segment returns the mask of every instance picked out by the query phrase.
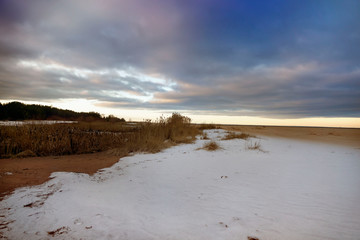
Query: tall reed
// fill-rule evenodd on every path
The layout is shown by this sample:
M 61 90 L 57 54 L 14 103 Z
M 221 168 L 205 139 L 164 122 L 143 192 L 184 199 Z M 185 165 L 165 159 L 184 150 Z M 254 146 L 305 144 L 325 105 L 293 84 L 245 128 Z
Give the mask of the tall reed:
M 93 122 L 66 124 L 40 125 L 4 126 L 0 126 L 0 158 L 3 158 L 15 156 L 24 151 L 31 152 L 37 156 L 60 155 L 88 153 L 108 150 L 112 150 L 113 154 L 124 155 L 133 152 L 149 152 L 154 153 L 172 145 L 180 143 L 188 143 L 194 140 L 196 135 L 199 134 L 199 130 L 191 124 L 190 118 L 185 117 L 175 112 L 170 118 L 161 118 L 154 122 L 149 121 L 132 125 L 125 123 L 97 122 Z

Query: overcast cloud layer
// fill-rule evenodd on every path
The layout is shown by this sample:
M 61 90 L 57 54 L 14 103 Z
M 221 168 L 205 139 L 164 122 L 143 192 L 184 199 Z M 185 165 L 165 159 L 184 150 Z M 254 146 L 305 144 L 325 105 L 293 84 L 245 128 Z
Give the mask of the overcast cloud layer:
M 330 0 L 322 1 L 241 1 L 195 0 L 189 1 L 153 0 L 102 0 L 59 0 L 55 1 L 41 0 L 1 0 L 0 8 L 0 99 L 10 99 L 42 101 L 71 98 L 97 99 L 102 106 L 115 107 L 184 110 L 215 114 L 265 116 L 278 118 L 291 117 L 360 117 L 360 1 L 355 0 L 337 1 Z

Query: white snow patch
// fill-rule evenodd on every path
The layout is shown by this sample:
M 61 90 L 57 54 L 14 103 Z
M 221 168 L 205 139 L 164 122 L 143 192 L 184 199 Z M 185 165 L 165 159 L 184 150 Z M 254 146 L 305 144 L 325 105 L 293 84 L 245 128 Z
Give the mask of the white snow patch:
M 18 189 L 1 202 L 0 219 L 4 225 L 0 228 L 0 235 L 12 239 L 109 239 L 135 240 L 140 239 L 209 239 L 246 240 L 248 236 L 255 236 L 261 240 L 280 239 L 360 239 L 360 150 L 333 145 L 274 138 L 252 139 L 260 142 L 263 151 L 247 150 L 245 140 L 238 139 L 223 141 L 219 140 L 226 134 L 221 130 L 208 130 L 208 137 L 218 142 L 223 149 L 212 152 L 197 149 L 209 140 L 197 140 L 195 144 L 180 145 L 156 154 L 141 154 L 124 158 L 110 168 L 103 169 L 94 175 L 58 172 L 52 174 L 53 179 L 42 185 Z
M 70 121 L 52 120 L 27 120 L 25 121 L 0 121 L 0 126 L 18 126 L 34 124 L 37 125 L 44 125 L 61 124 L 65 124 L 77 123 L 77 121 Z

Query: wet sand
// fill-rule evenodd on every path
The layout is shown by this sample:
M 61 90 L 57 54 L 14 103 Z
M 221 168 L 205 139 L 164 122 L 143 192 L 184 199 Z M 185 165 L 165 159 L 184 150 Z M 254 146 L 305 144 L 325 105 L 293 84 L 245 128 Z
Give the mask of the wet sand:
M 101 153 L 84 154 L 78 155 L 56 156 L 22 158 L 0 159 L 0 199 L 11 192 L 16 188 L 41 184 L 48 180 L 52 172 L 72 172 L 92 174 L 103 168 L 109 167 L 118 161 L 120 157 L 109 154 L 105 152 L 99 152 Z

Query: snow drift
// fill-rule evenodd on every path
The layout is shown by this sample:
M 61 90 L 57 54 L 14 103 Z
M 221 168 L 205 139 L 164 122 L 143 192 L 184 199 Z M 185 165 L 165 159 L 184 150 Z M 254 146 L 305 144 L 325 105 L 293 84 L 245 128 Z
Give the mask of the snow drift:
M 156 154 L 140 154 L 124 158 L 110 168 L 103 169 L 94 175 L 58 172 L 52 174 L 52 179 L 43 185 L 18 189 L 11 195 L 1 202 L 1 223 L 0 236 L 10 239 L 125 239 L 133 240 L 148 239 L 217 239 L 238 240 L 253 236 L 262 239 L 360 239 L 360 150 L 341 146 L 277 138 L 220 140 L 226 133 L 222 130 L 207 130 L 210 140 L 197 140 L 194 144 L 180 145 Z M 210 152 L 200 149 L 204 143 L 213 140 L 221 146 L 220 150 Z M 250 150 L 251 141 L 260 143 L 262 149 Z

